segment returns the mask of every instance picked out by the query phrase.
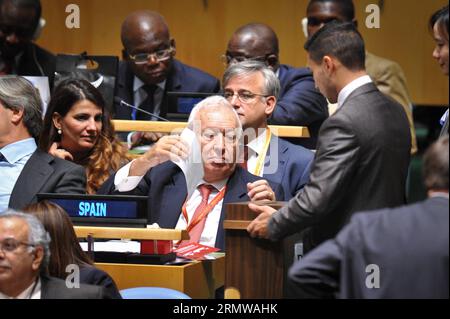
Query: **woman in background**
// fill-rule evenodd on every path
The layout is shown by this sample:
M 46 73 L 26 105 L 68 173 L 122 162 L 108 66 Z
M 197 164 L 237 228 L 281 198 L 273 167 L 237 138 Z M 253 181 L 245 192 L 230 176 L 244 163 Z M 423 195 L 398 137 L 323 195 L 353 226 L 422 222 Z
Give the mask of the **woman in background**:
M 429 22 L 429 26 L 433 35 L 434 39 L 436 43 L 436 46 L 433 52 L 433 58 L 435 58 L 439 64 L 444 75 L 449 76 L 449 7 L 448 5 L 434 13 L 431 17 Z M 440 135 L 441 136 L 448 134 L 449 120 L 449 111 L 447 110 L 445 114 L 442 116 L 441 121 L 442 129 Z
M 50 261 L 48 267 L 48 275 L 59 278 L 64 279 L 71 273 L 66 272 L 67 265 L 75 265 L 79 266 L 80 272 L 80 283 L 101 286 L 103 286 L 108 293 L 113 298 L 121 298 L 120 294 L 112 278 L 105 272 L 93 266 L 93 263 L 82 249 L 80 245 L 74 230 L 73 225 L 66 211 L 57 205 L 47 201 L 43 201 L 38 203 L 27 206 L 23 211 L 29 213 L 37 217 L 51 237 L 50 250 Z
M 39 141 L 39 147 L 54 156 L 72 161 L 86 168 L 87 182 L 87 193 L 91 194 L 95 193 L 105 180 L 122 166 L 128 162 L 127 148 L 122 145 L 115 134 L 111 118 L 105 107 L 105 102 L 100 92 L 87 81 L 76 79 L 64 81 L 56 87 L 52 95 L 44 120 L 44 128 Z

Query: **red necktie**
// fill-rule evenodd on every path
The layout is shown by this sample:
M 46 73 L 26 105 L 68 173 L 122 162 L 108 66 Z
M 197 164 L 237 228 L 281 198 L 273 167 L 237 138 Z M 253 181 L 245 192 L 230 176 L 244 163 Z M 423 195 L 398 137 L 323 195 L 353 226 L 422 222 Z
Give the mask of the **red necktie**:
M 198 188 L 202 197 L 202 201 L 196 209 L 191 219 L 191 223 L 196 220 L 206 207 L 208 203 L 209 196 L 214 188 L 214 187 L 210 185 L 202 184 Z M 208 215 L 206 214 L 189 232 L 190 239 L 185 242 L 193 242 L 198 243 L 199 241 L 205 225 L 206 219 Z

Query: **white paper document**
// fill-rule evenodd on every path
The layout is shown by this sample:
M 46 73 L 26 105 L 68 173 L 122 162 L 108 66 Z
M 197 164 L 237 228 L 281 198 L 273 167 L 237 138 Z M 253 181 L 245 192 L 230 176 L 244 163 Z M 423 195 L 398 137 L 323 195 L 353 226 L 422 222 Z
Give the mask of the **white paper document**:
M 43 116 L 44 118 L 47 108 L 48 104 L 50 100 L 50 90 L 48 77 L 38 76 L 24 76 L 27 80 L 31 82 L 33 85 L 38 91 L 43 103 Z
M 193 131 L 188 128 L 183 130 L 180 136 L 183 141 L 187 144 L 189 151 L 189 155 L 186 159 L 178 160 L 173 161 L 176 165 L 180 167 L 183 172 L 184 173 L 187 185 L 188 197 L 186 198 L 190 198 L 197 186 L 202 180 L 204 176 L 204 172 L 201 153 L 201 149 L 200 144 L 196 135 Z
M 115 252 L 128 253 L 126 252 L 135 253 L 140 253 L 140 242 L 136 241 L 120 240 L 113 240 L 105 242 L 95 242 L 93 251 L 101 252 Z M 81 242 L 80 245 L 84 251 L 88 251 L 88 242 Z

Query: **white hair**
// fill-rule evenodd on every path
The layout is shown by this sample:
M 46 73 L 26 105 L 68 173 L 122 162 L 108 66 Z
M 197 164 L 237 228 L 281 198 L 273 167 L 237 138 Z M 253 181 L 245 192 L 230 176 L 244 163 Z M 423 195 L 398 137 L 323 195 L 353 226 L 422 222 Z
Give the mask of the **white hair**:
M 28 225 L 29 231 L 29 236 L 28 240 L 30 245 L 37 246 L 42 246 L 44 253 L 43 260 L 41 264 L 41 269 L 45 269 L 48 265 L 50 260 L 50 249 L 49 247 L 51 240 L 49 235 L 40 221 L 34 215 L 23 213 L 10 209 L 1 214 L 0 215 L 0 219 L 15 218 L 21 219 L 25 221 Z M 35 248 L 30 247 L 30 253 Z
M 226 100 L 223 96 L 215 95 L 216 96 L 211 96 L 203 100 L 194 106 L 190 114 L 188 121 L 188 127 L 193 130 L 194 125 L 194 121 L 199 120 L 200 111 L 217 112 L 222 114 L 226 111 L 230 111 L 234 115 L 236 122 L 237 136 L 239 139 L 242 134 L 243 129 L 242 128 L 242 124 L 236 111 L 231 104 L 231 103 Z

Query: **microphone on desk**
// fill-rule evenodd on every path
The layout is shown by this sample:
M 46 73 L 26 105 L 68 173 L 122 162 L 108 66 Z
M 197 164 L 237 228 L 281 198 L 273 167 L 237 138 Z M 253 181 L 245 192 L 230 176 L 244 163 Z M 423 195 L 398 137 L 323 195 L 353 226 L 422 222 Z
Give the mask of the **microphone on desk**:
M 130 104 L 126 102 L 122 99 L 121 98 L 116 96 L 114 99 L 115 102 L 121 104 L 119 105 L 124 105 L 128 107 L 137 111 L 142 112 L 146 114 L 156 118 L 163 121 L 170 122 L 170 121 L 165 118 L 162 117 L 150 112 L 135 106 Z

